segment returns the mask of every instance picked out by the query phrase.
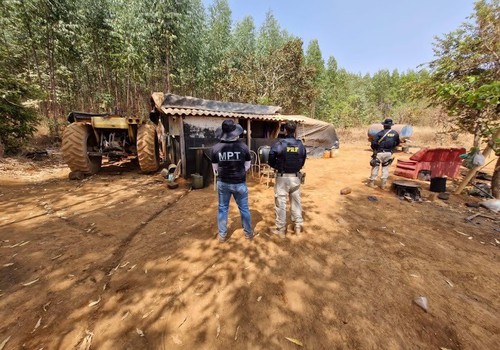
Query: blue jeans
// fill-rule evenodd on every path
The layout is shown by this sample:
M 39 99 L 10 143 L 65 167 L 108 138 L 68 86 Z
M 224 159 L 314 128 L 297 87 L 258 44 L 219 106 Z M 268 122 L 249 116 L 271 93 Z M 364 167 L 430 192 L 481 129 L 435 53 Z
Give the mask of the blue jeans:
M 248 204 L 248 189 L 246 183 L 232 184 L 223 182 L 219 180 L 217 183 L 218 193 L 218 230 L 221 237 L 225 238 L 227 234 L 227 222 L 228 212 L 231 195 L 233 195 L 240 212 L 242 224 L 246 237 L 252 237 L 251 217 Z

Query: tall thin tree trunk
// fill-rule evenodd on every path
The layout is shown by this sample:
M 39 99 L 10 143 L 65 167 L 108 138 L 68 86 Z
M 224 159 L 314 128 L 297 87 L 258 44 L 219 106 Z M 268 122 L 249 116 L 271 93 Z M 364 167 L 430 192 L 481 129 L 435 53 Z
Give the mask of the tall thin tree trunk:
M 43 84 L 41 75 L 39 62 L 36 48 L 34 44 L 34 40 L 31 26 L 31 22 L 27 19 L 26 21 L 27 13 L 25 6 L 25 1 L 21 0 L 21 4 L 23 8 L 24 13 L 23 20 L 24 23 L 28 32 L 29 42 L 30 40 L 30 46 L 35 64 L 35 69 L 37 73 L 38 81 L 39 85 L 43 87 L 42 83 Z
M 0 140 L 0 159 L 3 158 L 4 154 L 4 151 L 5 149 L 1 139 Z
M 112 87 L 112 83 L 111 72 L 109 68 L 110 67 L 106 67 L 106 81 L 107 93 L 109 97 L 110 100 L 112 95 L 112 92 L 113 88 Z M 112 112 L 112 111 L 117 108 L 108 105 L 107 108 L 107 112 Z M 109 101 L 108 103 L 110 103 Z M 110 109 L 111 107 L 111 111 Z
M 480 148 L 481 134 L 481 125 L 478 123 L 476 126 L 474 133 L 473 147 L 478 149 Z
M 59 131 L 59 116 L 57 103 L 57 94 L 55 64 L 55 60 L 54 53 L 55 49 L 53 28 L 49 28 L 48 33 L 48 47 L 49 69 L 50 91 L 50 104 L 54 126 L 53 124 L 53 131 L 55 140 L 60 138 Z
M 126 103 L 127 111 L 130 110 L 130 79 L 130 75 L 127 75 L 127 86 L 126 99 Z
M 89 110 L 94 110 L 95 108 L 91 90 L 92 86 L 92 80 L 90 74 L 90 72 L 87 65 L 87 67 L 85 68 L 87 80 L 87 91 L 86 91 L 89 105 Z
M 500 156 L 498 156 L 493 175 L 491 183 L 492 192 L 493 196 L 497 199 L 500 199 Z
M 169 93 L 171 92 L 170 72 L 170 45 L 167 39 L 166 56 L 166 92 Z
M 134 108 L 133 110 L 135 114 L 138 114 L 138 101 L 140 100 L 138 95 L 136 79 L 134 79 Z

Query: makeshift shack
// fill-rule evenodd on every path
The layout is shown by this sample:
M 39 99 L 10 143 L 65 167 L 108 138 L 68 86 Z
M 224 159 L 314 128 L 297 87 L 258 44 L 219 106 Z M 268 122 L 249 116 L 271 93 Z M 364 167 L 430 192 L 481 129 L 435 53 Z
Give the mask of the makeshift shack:
M 211 182 L 212 178 L 210 155 L 210 148 L 219 141 L 215 136 L 215 132 L 225 118 L 234 118 L 242 126 L 245 132 L 241 137 L 251 150 L 256 152 L 260 146 L 273 144 L 283 131 L 284 123 L 289 120 L 295 121 L 299 124 L 297 136 L 305 141 L 306 148 L 310 149 L 338 147 L 338 138 L 332 125 L 306 117 L 296 115 L 290 116 L 280 114 L 281 107 L 209 100 L 171 94 L 154 93 L 151 98 L 152 106 L 151 119 L 159 125 L 159 135 L 163 152 L 167 157 L 170 163 L 181 164 L 182 176 L 186 178 L 195 173 L 203 175 L 205 187 Z

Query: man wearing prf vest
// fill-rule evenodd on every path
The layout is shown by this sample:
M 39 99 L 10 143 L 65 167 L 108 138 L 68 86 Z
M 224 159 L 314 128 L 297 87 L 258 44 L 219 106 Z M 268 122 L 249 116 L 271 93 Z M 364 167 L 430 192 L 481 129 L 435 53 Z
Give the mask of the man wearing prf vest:
M 370 162 L 372 169 L 368 185 L 371 187 L 375 187 L 375 181 L 378 176 L 380 166 L 382 166 L 381 184 L 380 188 L 385 189 L 387 185 L 387 181 L 389 174 L 389 167 L 393 160 L 392 156 L 394 148 L 396 148 L 400 143 L 399 135 L 396 131 L 391 129 L 393 123 L 392 119 L 385 119 L 383 123 L 384 129 L 377 133 L 374 137 L 371 143 L 371 147 L 373 151 L 372 159 Z
M 300 188 L 302 175 L 300 171 L 304 165 L 306 158 L 306 151 L 303 143 L 295 138 L 296 122 L 287 122 L 285 125 L 286 136 L 274 144 L 271 148 L 269 155 L 269 165 L 276 170 L 275 196 L 276 230 L 274 233 L 284 238 L 286 234 L 286 208 L 287 198 L 290 197 L 291 215 L 291 219 L 294 224 L 294 231 L 296 235 L 301 234 L 303 222 L 301 203 L 301 197 Z

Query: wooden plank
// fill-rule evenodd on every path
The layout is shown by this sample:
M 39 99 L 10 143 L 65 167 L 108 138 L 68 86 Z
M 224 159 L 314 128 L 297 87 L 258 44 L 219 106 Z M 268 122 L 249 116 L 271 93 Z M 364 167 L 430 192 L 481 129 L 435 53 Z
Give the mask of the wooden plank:
M 184 116 L 180 116 L 176 119 L 178 119 L 179 131 L 180 131 L 179 136 L 180 134 L 180 144 L 182 171 L 182 177 L 186 178 L 187 176 L 187 170 L 186 168 L 187 164 L 186 158 L 185 137 L 184 133 L 183 122 Z
M 475 176 L 477 172 L 481 169 L 481 166 L 476 166 L 469 170 L 469 171 L 462 182 L 457 188 L 454 193 L 455 194 L 460 194 L 469 183 Z M 487 146 L 482 153 L 482 154 L 486 160 L 493 149 L 493 148 L 495 140 L 499 138 L 500 136 L 500 128 L 498 129 L 497 129 L 495 134 L 489 141 L 487 145 Z
M 247 145 L 250 150 L 251 148 L 251 120 L 249 119 L 247 119 Z

